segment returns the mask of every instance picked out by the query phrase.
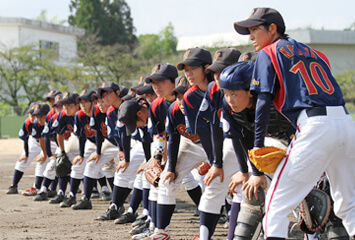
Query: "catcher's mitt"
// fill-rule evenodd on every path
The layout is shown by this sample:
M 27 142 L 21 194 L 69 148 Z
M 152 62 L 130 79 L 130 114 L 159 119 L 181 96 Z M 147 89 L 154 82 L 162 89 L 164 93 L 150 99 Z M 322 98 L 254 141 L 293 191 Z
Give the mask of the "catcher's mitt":
M 145 176 L 148 182 L 155 186 L 156 187 L 158 187 L 158 184 L 160 179 L 160 175 L 163 170 L 162 169 L 160 161 L 156 159 L 151 159 L 147 164 L 146 168 L 145 169 Z
M 331 201 L 329 195 L 325 192 L 319 189 L 313 188 L 312 190 L 305 198 L 300 204 L 299 209 L 300 209 L 300 213 L 299 226 L 302 231 L 308 234 L 313 234 L 321 228 L 328 220 L 330 214 L 331 208 Z
M 211 166 L 208 162 L 204 162 L 200 164 L 198 168 L 198 171 L 199 175 L 203 175 L 207 174 L 207 173 L 211 167 Z
M 262 148 L 249 150 L 248 152 L 249 158 L 258 170 L 264 172 L 269 173 L 273 173 L 277 170 L 276 169 L 281 161 L 286 155 L 286 149 L 282 149 L 275 147 L 264 147 Z
M 72 164 L 69 159 L 66 153 L 64 151 L 62 154 L 56 157 L 56 163 L 55 168 L 57 177 L 63 177 L 68 176 L 71 172 L 71 168 Z

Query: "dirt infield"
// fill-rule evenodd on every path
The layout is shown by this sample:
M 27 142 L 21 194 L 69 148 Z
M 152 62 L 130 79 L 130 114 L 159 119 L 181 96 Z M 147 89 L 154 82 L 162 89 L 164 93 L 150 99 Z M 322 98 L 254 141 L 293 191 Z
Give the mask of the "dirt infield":
M 62 209 L 57 205 L 53 205 L 46 202 L 34 202 L 31 197 L 26 197 L 20 194 L 14 195 L 9 195 L 5 194 L 6 189 L 11 185 L 14 166 L 19 156 L 22 151 L 23 145 L 22 141 L 18 139 L 0 139 L 0 230 L 0 239 L 74 239 L 96 240 L 97 239 L 130 239 L 130 234 L 128 233 L 131 228 L 130 224 L 124 225 L 118 225 L 111 222 L 96 221 L 95 218 L 105 212 L 110 204 L 100 199 L 93 199 L 93 209 L 75 211 L 69 208 Z M 192 216 L 195 208 L 191 200 L 184 189 L 180 186 L 177 207 L 179 212 L 174 214 L 170 228 L 170 232 L 173 239 L 192 239 L 198 234 L 199 228 L 199 218 Z M 35 179 L 34 174 L 35 164 L 34 161 L 26 171 L 19 184 L 19 191 L 24 190 L 32 186 Z M 222 224 L 218 224 L 214 237 L 215 240 L 225 240 L 227 235 L 227 229 L 224 229 Z M 303 239 L 303 235 L 296 227 L 292 232 L 289 239 Z M 126 210 L 129 204 L 125 203 Z M 140 207 L 139 214 L 143 210 Z

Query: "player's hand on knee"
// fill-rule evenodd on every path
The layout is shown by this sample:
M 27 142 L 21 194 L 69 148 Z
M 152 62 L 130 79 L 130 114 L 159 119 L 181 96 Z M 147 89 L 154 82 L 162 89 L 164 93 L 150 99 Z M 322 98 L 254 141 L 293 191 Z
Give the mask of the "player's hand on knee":
M 91 161 L 95 161 L 95 165 L 96 164 L 99 162 L 101 155 L 96 153 L 97 152 L 93 152 L 88 159 L 87 162 L 88 163 Z
M 76 156 L 73 161 L 73 165 L 76 165 L 78 162 L 79 166 L 83 161 L 83 157 L 79 156 Z
M 129 166 L 129 162 L 127 162 L 123 160 L 121 160 L 118 164 L 116 168 L 116 172 L 118 172 L 121 168 L 122 170 L 123 173 L 127 168 Z
M 139 166 L 137 170 L 137 174 L 138 174 L 143 171 L 145 170 L 147 163 L 145 162 L 143 163 Z
M 168 181 L 169 185 L 175 178 L 175 173 L 171 172 L 163 172 L 162 174 L 162 178 L 161 178 L 163 183 L 165 183 L 168 179 L 169 183 Z
M 207 186 L 211 185 L 210 184 L 213 180 L 214 179 L 219 176 L 222 183 L 224 180 L 224 173 L 223 168 L 218 168 L 214 166 L 212 166 L 209 170 L 204 179 L 205 185 Z
M 262 186 L 264 190 L 265 188 L 266 190 L 267 182 L 265 175 L 261 175 L 263 176 L 252 176 L 247 182 L 243 184 L 242 190 L 246 189 L 246 197 L 251 200 L 252 200 L 252 196 L 254 192 L 254 194 L 256 199 L 258 199 L 258 194 L 257 194 L 259 186 Z
M 117 154 L 117 155 L 119 159 L 120 161 L 121 159 L 121 161 L 125 159 L 125 156 L 123 151 L 119 151 Z
M 37 157 L 36 161 L 42 164 L 46 161 L 47 157 L 46 155 L 42 154 L 41 154 Z
M 24 163 L 26 163 L 28 159 L 28 157 L 24 155 L 21 155 L 18 160 L 20 163 L 20 161 L 24 161 Z
M 229 194 L 232 195 L 234 193 L 238 193 L 235 190 L 235 189 L 238 185 L 243 184 L 247 182 L 249 178 L 249 173 L 243 173 L 239 171 L 233 175 L 231 179 L 231 183 L 229 185 Z

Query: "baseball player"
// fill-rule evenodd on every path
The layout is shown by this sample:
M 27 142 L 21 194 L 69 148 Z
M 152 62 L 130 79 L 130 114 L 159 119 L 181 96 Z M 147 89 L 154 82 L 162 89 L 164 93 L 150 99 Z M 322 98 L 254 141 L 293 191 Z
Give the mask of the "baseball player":
M 21 155 L 16 163 L 12 185 L 8 189 L 6 193 L 9 194 L 18 194 L 18 184 L 21 179 L 23 175 L 25 170 L 29 167 L 33 159 L 39 155 L 41 151 L 40 144 L 32 136 L 33 121 L 35 120 L 33 113 L 35 107 L 37 103 L 35 102 L 30 104 L 28 112 L 28 118 L 24 122 L 19 132 L 18 137 L 24 141 L 24 149 Z
M 355 236 L 355 181 L 354 176 L 355 163 L 352 149 L 355 143 L 355 124 L 345 105 L 341 90 L 333 76 L 327 59 L 325 55 L 307 46 L 288 37 L 285 33 L 285 25 L 281 14 L 273 8 L 254 8 L 247 20 L 236 22 L 234 26 L 236 31 L 241 34 L 246 35 L 250 34 L 250 38 L 258 53 L 250 89 L 252 93 L 257 98 L 255 116 L 255 134 L 254 147 L 258 148 L 264 146 L 266 127 L 269 120 L 270 103 L 273 102 L 277 110 L 285 116 L 297 130 L 294 139 L 288 148 L 287 156 L 279 165 L 276 171 L 266 198 L 266 213 L 263 221 L 265 237 L 269 239 L 286 239 L 289 221 L 287 216 L 310 191 L 325 170 L 329 179 L 331 192 L 334 200 L 334 213 L 342 219 L 344 225 L 350 236 Z M 243 186 L 249 195 L 260 182 L 249 181 Z

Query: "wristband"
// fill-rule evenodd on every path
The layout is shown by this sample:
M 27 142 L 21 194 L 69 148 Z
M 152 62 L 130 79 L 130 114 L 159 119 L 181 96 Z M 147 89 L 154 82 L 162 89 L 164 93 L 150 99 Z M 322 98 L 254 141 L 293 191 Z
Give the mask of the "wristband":
M 156 156 L 155 154 L 153 158 L 159 160 L 161 163 L 163 156 L 160 154 L 156 154 Z

